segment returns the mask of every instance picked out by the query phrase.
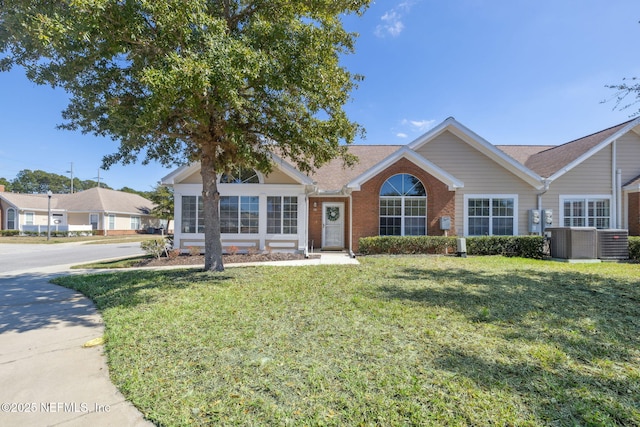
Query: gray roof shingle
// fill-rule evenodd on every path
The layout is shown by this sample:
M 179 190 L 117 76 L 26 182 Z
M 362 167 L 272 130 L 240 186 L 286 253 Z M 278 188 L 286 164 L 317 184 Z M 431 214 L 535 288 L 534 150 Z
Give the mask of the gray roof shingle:
M 83 191 L 71 194 L 54 194 L 51 199 L 51 209 L 64 210 L 71 212 L 105 212 L 139 214 L 147 214 L 155 206 L 152 202 L 142 196 L 135 194 L 96 187 Z M 2 196 L 8 201 L 21 209 L 48 210 L 48 196 L 45 194 L 26 194 L 10 193 L 2 192 Z
M 310 174 L 310 178 L 316 182 L 319 190 L 326 191 L 334 191 L 341 190 L 348 183 L 371 168 L 402 147 L 399 145 L 352 145 L 348 147 L 349 153 L 358 157 L 358 162 L 354 165 L 350 167 L 345 167 L 341 159 L 334 159 L 318 169 L 314 173 Z
M 632 120 L 570 142 L 536 153 L 529 157 L 524 164 L 529 168 L 541 176 L 546 178 L 551 176 L 605 140 L 610 137 L 630 123 Z

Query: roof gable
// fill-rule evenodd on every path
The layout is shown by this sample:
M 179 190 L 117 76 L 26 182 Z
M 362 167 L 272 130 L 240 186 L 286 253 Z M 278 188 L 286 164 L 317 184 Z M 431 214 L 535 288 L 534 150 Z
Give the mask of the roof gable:
M 470 146 L 510 172 L 536 188 L 542 188 L 543 184 L 540 176 L 502 151 L 457 121 L 451 116 L 437 126 L 432 129 L 406 146 L 412 150 L 416 150 L 432 141 L 444 132 L 448 131 Z
M 313 180 L 303 173 L 298 170 L 278 155 L 271 153 L 271 159 L 276 168 L 300 184 L 309 185 L 313 184 Z M 201 162 L 194 162 L 182 166 L 173 171 L 161 179 L 161 183 L 165 185 L 172 185 L 179 184 L 187 178 L 200 170 L 201 166 Z
M 547 178 L 552 181 L 563 175 L 602 149 L 621 136 L 625 134 L 640 124 L 640 118 L 632 120 L 558 146 L 553 147 L 530 156 L 526 161 L 525 165 L 540 175 Z
M 355 190 L 359 190 L 362 184 L 380 173 L 400 159 L 405 158 L 411 161 L 423 169 L 448 186 L 450 190 L 464 187 L 464 183 L 460 180 L 426 159 L 407 147 L 402 147 L 401 149 L 390 155 L 374 166 L 348 183 L 346 187 Z

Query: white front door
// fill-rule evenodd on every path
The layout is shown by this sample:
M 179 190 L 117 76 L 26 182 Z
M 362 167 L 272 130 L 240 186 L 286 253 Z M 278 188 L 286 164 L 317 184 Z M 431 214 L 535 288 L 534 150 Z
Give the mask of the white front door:
M 323 233 L 322 248 L 344 249 L 344 203 L 323 203 L 323 215 L 322 219 L 323 229 Z

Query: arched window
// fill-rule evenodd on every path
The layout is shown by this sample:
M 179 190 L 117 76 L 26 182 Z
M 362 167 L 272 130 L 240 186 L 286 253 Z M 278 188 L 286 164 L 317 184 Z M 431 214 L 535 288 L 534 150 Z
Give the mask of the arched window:
M 16 228 L 16 213 L 14 209 L 10 207 L 7 211 L 7 229 L 11 230 L 15 230 Z
M 236 183 L 240 184 L 251 183 L 260 183 L 259 177 L 257 173 L 254 169 L 248 168 L 243 168 L 241 167 L 237 169 L 228 173 L 223 173 L 220 179 L 220 183 Z
M 382 185 L 380 192 L 380 209 L 379 214 L 380 224 L 379 235 L 394 235 L 399 236 L 426 235 L 426 191 L 419 179 L 409 174 L 399 174 L 391 177 Z

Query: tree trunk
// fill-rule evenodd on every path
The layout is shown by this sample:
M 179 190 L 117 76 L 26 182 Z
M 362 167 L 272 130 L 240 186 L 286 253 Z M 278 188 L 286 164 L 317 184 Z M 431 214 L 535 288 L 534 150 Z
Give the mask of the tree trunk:
M 220 228 L 219 205 L 220 197 L 217 187 L 217 175 L 212 157 L 206 156 L 202 156 L 201 163 L 201 173 L 203 185 L 203 192 L 202 192 L 204 212 L 205 250 L 205 263 L 204 267 L 206 271 L 224 271 L 222 256 L 222 249 Z

